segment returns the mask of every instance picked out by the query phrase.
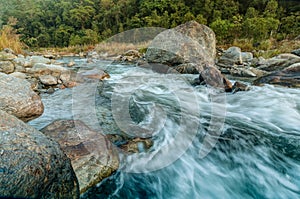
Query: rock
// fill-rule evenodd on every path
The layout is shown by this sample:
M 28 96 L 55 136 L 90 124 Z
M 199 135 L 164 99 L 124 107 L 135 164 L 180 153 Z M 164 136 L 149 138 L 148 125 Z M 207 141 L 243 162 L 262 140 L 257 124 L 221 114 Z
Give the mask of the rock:
M 82 122 L 77 120 L 76 121 L 70 120 L 59 120 L 52 123 L 41 130 L 42 132 L 53 139 L 59 143 L 62 149 L 71 160 L 71 162 L 78 179 L 80 187 L 80 192 L 82 193 L 94 186 L 105 178 L 109 176 L 118 169 L 119 165 L 118 153 L 109 141 L 105 137 L 101 132 L 96 132 L 92 130 L 88 127 Z
M 30 58 L 26 57 L 28 58 L 24 58 L 24 56 L 22 56 L 18 55 L 18 57 L 14 59 L 13 58 L 13 62 L 15 65 L 19 65 L 23 67 L 31 67 L 33 66 L 31 62 Z
M 140 51 L 134 50 L 129 50 L 117 58 L 117 63 L 120 62 L 124 62 L 135 63 L 142 57 L 141 53 L 138 52 Z
M 70 160 L 61 150 L 59 145 L 38 131 L 16 118 L 3 111 L 0 110 L 0 179 L 0 197 L 11 198 L 79 198 L 79 187 L 77 179 L 72 167 Z
M 48 88 L 50 89 L 47 89 L 46 93 L 49 94 L 53 94 L 55 91 L 56 90 L 52 87 Z
M 31 56 L 30 59 L 31 65 L 33 66 L 38 63 L 39 64 L 51 64 L 51 60 L 42 56 Z
M 176 69 L 175 70 L 182 74 L 199 74 L 199 73 L 198 69 L 201 68 L 200 72 L 201 71 L 203 70 L 203 69 L 201 65 L 198 65 L 194 63 L 183 63 L 185 64 L 181 64 L 172 68 Z
M 72 67 L 76 65 L 76 64 L 73 60 L 71 61 L 67 64 L 68 67 Z
M 4 47 L 3 52 L 11 54 L 15 54 L 15 52 L 10 48 L 5 48 Z
M 79 75 L 86 78 L 93 79 L 97 79 L 102 80 L 108 78 L 110 78 L 110 75 L 102 70 L 98 69 L 94 69 L 92 70 L 84 71 L 84 72 L 77 74 Z
M 0 110 L 3 110 L 13 115 L 26 122 L 42 115 L 44 108 L 42 102 L 40 98 L 31 88 L 30 83 L 25 80 L 19 79 L 12 76 L 0 73 Z
M 17 57 L 17 56 L 11 53 L 8 53 L 4 51 L 1 51 L 0 54 L 0 61 L 11 61 Z
M 291 53 L 295 55 L 300 56 L 300 47 L 299 49 L 293 50 Z
M 25 73 L 19 72 L 15 72 L 8 75 L 21 79 L 26 79 L 27 75 Z
M 145 55 L 147 62 L 152 63 L 158 63 L 165 64 L 169 66 L 175 66 L 186 63 L 194 63 L 198 65 L 202 65 L 206 63 L 213 64 L 216 54 L 216 41 L 214 32 L 209 28 L 194 21 L 190 21 L 173 29 L 167 30 L 162 32 L 156 36 L 149 46 Z
M 232 90 L 232 85 L 230 81 L 224 76 L 222 75 L 220 71 L 213 67 L 206 67 L 206 69 L 200 73 L 199 78 L 199 85 L 207 85 L 216 88 L 220 89 L 226 92 L 231 92 Z
M 249 52 L 241 52 L 241 56 L 242 60 L 243 63 L 247 62 L 251 63 L 253 59 L 253 53 Z
M 47 64 L 36 64 L 31 68 L 27 69 L 27 73 L 31 74 L 34 77 L 38 77 L 44 75 L 51 75 L 55 77 L 59 78 L 62 73 L 67 71 L 68 70 L 59 65 Z
M 242 55 L 241 49 L 238 47 L 231 47 L 227 49 L 219 59 L 218 62 L 218 64 L 231 65 L 237 64 L 239 65 L 243 64 Z
M 39 79 L 41 82 L 43 84 L 48 86 L 55 85 L 58 83 L 57 78 L 50 75 L 43 75 L 39 77 Z
M 0 61 L 0 72 L 8 74 L 14 72 L 14 70 L 15 68 L 13 63 L 9 61 Z
M 279 71 L 284 69 L 295 63 L 299 63 L 300 61 L 300 57 L 296 55 L 290 54 L 281 54 L 279 55 L 274 57 L 270 59 L 266 60 L 266 63 L 262 65 L 258 66 L 259 69 L 271 72 Z
M 20 72 L 25 73 L 26 71 L 26 70 L 23 66 L 19 65 L 16 65 L 15 68 L 15 72 Z
M 232 92 L 235 93 L 241 91 L 249 91 L 250 90 L 249 86 L 243 83 L 236 81 L 233 86 L 232 88 Z
M 139 153 L 148 151 L 153 145 L 153 142 L 151 138 L 129 138 L 128 136 L 124 136 L 116 134 L 109 134 L 105 136 L 113 143 L 120 148 L 123 152 L 131 154 L 132 153 Z
M 290 87 L 300 88 L 300 63 L 296 63 L 285 69 L 281 71 L 274 72 L 265 76 L 261 77 L 254 81 L 255 86 L 256 85 L 271 84 L 283 86 Z

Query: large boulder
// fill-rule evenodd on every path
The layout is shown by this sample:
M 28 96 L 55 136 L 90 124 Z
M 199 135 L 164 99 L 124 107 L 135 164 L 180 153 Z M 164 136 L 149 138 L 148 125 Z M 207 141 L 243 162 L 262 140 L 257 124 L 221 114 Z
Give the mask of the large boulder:
M 0 72 L 8 74 L 11 73 L 13 73 L 15 68 L 13 63 L 9 61 L 0 61 Z
M 231 47 L 227 49 L 219 59 L 218 62 L 218 64 L 230 65 L 239 64 L 239 65 L 243 63 L 242 57 L 242 53 L 240 48 L 238 47 Z
M 257 79 L 257 80 L 254 81 L 255 86 L 256 85 L 271 84 L 289 87 L 293 87 L 300 88 L 300 63 L 296 63 L 281 71 L 274 72 L 270 74 Z
M 30 83 L 25 80 L 20 79 L 0 72 L 0 110 L 3 110 L 13 115 L 26 122 L 30 120 L 34 119 L 42 115 L 44 108 L 41 100 L 39 96 L 33 91 L 32 91 Z
M 291 52 L 291 53 L 300 57 L 300 48 L 298 49 L 296 49 Z
M 72 168 L 70 160 L 61 150 L 59 144 L 48 138 L 40 132 L 29 126 L 15 117 L 5 112 L 0 110 L 0 183 L 0 198 L 56 198 L 79 198 L 79 188 L 76 176 Z
M 214 60 L 216 55 L 216 41 L 214 32 L 206 26 L 198 23 L 194 21 L 191 21 L 172 29 L 164 31 L 156 36 L 149 46 L 145 55 L 145 57 L 148 63 L 159 63 L 164 64 L 170 66 L 177 66 L 181 64 L 188 63 L 193 63 L 200 67 L 205 63 L 214 64 Z M 199 71 L 201 69 L 195 68 Z
M 71 160 L 71 162 L 78 179 L 80 187 L 81 194 L 98 183 L 105 178 L 109 176 L 118 169 L 119 165 L 118 153 L 111 143 L 107 140 L 105 136 L 98 132 L 93 131 L 82 122 L 77 120 L 59 120 L 52 123 L 41 130 L 44 134 L 50 137 L 59 143 L 62 149 L 67 155 Z

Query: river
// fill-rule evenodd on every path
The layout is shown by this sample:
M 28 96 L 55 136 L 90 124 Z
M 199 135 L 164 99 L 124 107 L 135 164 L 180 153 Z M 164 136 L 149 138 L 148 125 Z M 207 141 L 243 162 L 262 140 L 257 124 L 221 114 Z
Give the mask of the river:
M 82 198 L 102 198 L 127 199 L 140 198 L 160 199 L 213 198 L 228 198 L 232 199 L 249 198 L 300 198 L 300 89 L 277 87 L 266 85 L 262 87 L 251 86 L 251 91 L 243 92 L 222 94 L 204 86 L 191 87 L 191 83 L 198 75 L 160 74 L 151 70 L 129 65 L 113 64 L 102 61 L 97 61 L 89 65 L 83 60 L 78 59 L 79 71 L 95 67 L 104 69 L 112 76 L 102 83 L 96 82 L 91 82 L 80 88 L 60 90 L 51 95 L 42 94 L 42 99 L 46 109 L 42 116 L 28 123 L 39 129 L 57 119 L 81 119 L 96 130 L 101 130 L 104 134 L 119 133 L 124 132 L 131 136 L 152 137 L 155 145 L 148 151 L 143 151 L 139 154 L 127 155 L 120 155 L 121 161 L 120 169 L 112 176 L 103 181 L 82 196 Z M 200 154 L 204 148 L 205 155 Z M 207 137 L 211 138 L 207 145 Z M 210 133 L 216 131 L 214 135 Z

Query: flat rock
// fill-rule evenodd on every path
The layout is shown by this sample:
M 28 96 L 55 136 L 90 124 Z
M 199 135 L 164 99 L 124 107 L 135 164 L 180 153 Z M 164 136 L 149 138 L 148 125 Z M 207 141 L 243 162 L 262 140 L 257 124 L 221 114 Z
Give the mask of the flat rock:
M 59 65 L 47 64 L 42 64 L 38 63 L 40 64 L 35 64 L 32 68 L 28 68 L 27 73 L 31 74 L 32 76 L 37 77 L 44 75 L 51 75 L 58 78 L 63 72 L 67 71 L 67 69 Z
M 77 179 L 72 167 L 70 160 L 62 151 L 57 143 L 48 138 L 43 134 L 15 117 L 5 112 L 0 110 L 0 183 L 0 197 L 11 198 L 72 198 L 74 199 L 79 198 L 79 187 Z
M 50 86 L 53 85 L 57 85 L 58 83 L 58 82 L 57 78 L 51 75 L 43 75 L 39 77 L 39 81 L 40 80 L 42 84 Z
M 300 63 L 296 63 L 281 71 L 274 72 L 265 76 L 261 77 L 254 81 L 254 84 L 257 85 L 270 84 L 283 86 L 288 87 L 300 88 Z
M 41 130 L 44 134 L 50 137 L 59 143 L 62 149 L 67 155 L 71 159 L 72 165 L 74 169 L 78 179 L 80 187 L 80 192 L 82 193 L 94 186 L 105 178 L 109 176 L 118 169 L 119 165 L 118 153 L 111 143 L 107 140 L 105 136 L 98 132 L 93 131 L 82 122 L 77 120 L 59 120 L 52 123 Z
M 24 80 L 2 73 L 0 73 L 0 109 L 9 113 L 13 115 L 26 122 L 36 118 L 42 115 L 44 108 L 41 100 L 39 96 L 31 89 L 31 85 L 28 81 Z
M 265 60 L 265 64 L 258 66 L 258 68 L 266 71 L 273 72 L 282 70 L 288 67 L 293 64 L 298 63 L 300 63 L 300 57 L 296 55 L 286 53 L 288 54 L 281 54 L 270 59 Z
M 21 79 L 26 79 L 27 75 L 25 73 L 19 72 L 15 72 L 8 75 Z

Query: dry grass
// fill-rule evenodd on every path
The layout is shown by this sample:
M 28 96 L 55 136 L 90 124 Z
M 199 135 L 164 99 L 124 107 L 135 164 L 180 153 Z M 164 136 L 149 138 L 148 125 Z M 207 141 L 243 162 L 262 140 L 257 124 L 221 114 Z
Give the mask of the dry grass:
M 37 49 L 38 52 L 44 54 L 58 54 L 62 56 L 65 55 L 69 55 L 71 53 L 78 54 L 90 51 L 94 49 L 96 47 L 93 45 L 74 45 L 76 46 L 61 47 L 63 48 L 58 47 L 46 48 L 41 48 Z
M 137 50 L 141 52 L 144 52 L 147 48 L 150 42 L 150 41 L 148 42 L 143 42 L 134 44 L 132 43 L 127 43 L 109 42 L 102 42 L 96 46 L 95 50 L 100 54 L 108 54 L 108 56 L 115 56 L 123 54 L 127 51 L 130 50 Z
M 0 50 L 6 48 L 11 48 L 15 53 L 20 54 L 22 53 L 22 48 L 23 50 L 26 46 L 21 42 L 18 34 L 16 34 L 16 32 L 11 26 L 7 25 L 6 26 L 2 26 L 4 27 L 0 30 Z

